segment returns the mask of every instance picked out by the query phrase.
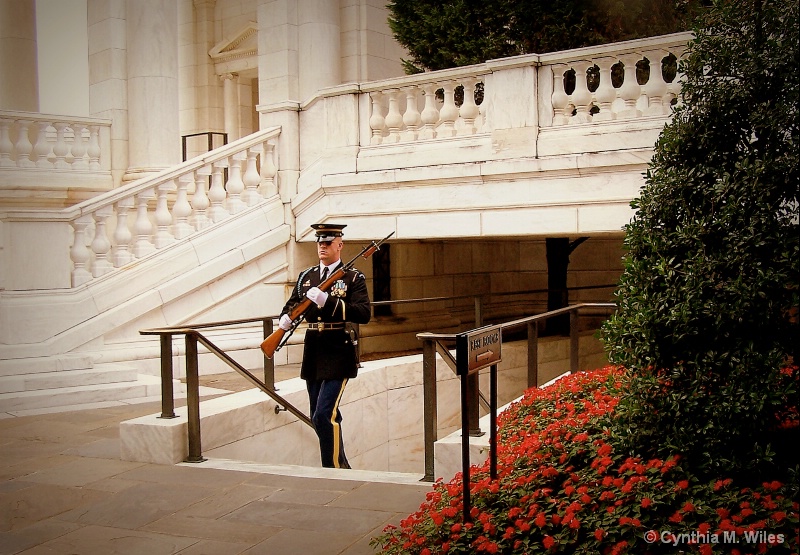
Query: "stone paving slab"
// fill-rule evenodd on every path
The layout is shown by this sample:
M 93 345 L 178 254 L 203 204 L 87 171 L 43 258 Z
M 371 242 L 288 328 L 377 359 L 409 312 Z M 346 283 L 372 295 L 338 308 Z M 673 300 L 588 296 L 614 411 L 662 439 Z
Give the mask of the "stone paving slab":
M 320 555 L 368 555 L 374 553 L 368 542 L 388 524 L 396 524 L 419 507 L 432 485 L 418 482 L 413 475 L 390 478 L 363 471 L 279 467 L 210 460 L 206 463 L 169 466 L 128 462 L 119 459 L 119 422 L 159 411 L 158 402 L 136 405 L 101 407 L 84 410 L 4 418 L 0 420 L 0 555 L 47 555 L 113 553 L 123 555 L 239 555 L 243 554 Z

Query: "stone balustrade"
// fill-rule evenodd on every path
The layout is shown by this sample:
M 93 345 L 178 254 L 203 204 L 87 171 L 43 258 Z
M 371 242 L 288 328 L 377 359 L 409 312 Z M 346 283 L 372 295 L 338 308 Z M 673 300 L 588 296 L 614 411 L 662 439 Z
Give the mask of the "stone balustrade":
M 684 54 L 691 35 L 687 33 L 677 34 L 580 49 L 540 56 L 540 64 L 552 74 L 540 74 L 540 83 L 547 83 L 548 87 L 542 87 L 542 94 L 549 95 L 549 102 L 552 112 L 542 119 L 542 125 L 560 126 L 582 124 L 594 124 L 619 120 L 632 120 L 648 116 L 665 117 L 671 113 L 671 105 L 678 101 L 680 90 L 680 76 L 677 71 L 678 62 Z
M 29 168 L 83 171 L 109 170 L 111 166 L 109 141 L 111 121 L 105 120 L 22 112 L 0 111 L 0 168 L 14 168 L 25 169 Z
M 675 70 L 691 36 L 690 32 L 668 35 L 541 55 L 533 54 L 464 67 L 363 84 L 359 90 L 369 96 L 370 145 L 383 145 L 471 135 L 493 131 L 492 114 L 486 107 L 495 98 L 529 96 L 531 105 L 539 111 L 537 121 L 542 128 L 581 124 L 592 124 L 654 116 L 666 118 L 680 93 L 680 77 Z M 537 86 L 523 92 L 498 91 L 497 86 L 508 86 L 509 80 L 494 80 L 487 77 L 527 66 L 538 71 Z
M 484 65 L 414 75 L 404 78 L 377 82 L 362 86 L 360 90 L 369 95 L 371 104 L 369 122 L 371 132 L 370 145 L 412 142 L 431 139 L 470 135 L 483 131 L 484 119 L 482 108 L 484 77 L 490 70 Z
M 274 151 L 281 129 L 271 128 L 253 134 L 152 176 L 60 211 L 12 211 L 3 215 L 3 222 L 20 250 L 7 253 L 7 262 L 21 269 L 7 278 L 6 289 L 55 288 L 77 287 L 114 271 L 223 220 L 277 194 L 275 178 L 277 172 Z M 38 272 L 39 283 L 32 285 L 23 268 L 45 262 L 51 273 Z M 70 268 L 66 277 L 60 270 Z

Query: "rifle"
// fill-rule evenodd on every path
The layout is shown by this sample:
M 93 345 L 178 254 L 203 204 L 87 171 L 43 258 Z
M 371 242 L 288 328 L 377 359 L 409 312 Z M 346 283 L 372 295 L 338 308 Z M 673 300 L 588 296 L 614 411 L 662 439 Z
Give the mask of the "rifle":
M 341 265 L 335 270 L 331 274 L 327 279 L 318 286 L 320 290 L 325 291 L 329 290 L 335 282 L 343 277 L 346 271 L 352 268 L 359 257 L 368 258 L 378 250 L 380 246 L 394 234 L 393 232 L 377 242 L 373 241 L 351 260 L 345 264 Z M 279 327 L 260 344 L 260 348 L 266 357 L 271 359 L 276 351 L 279 350 L 290 336 L 286 336 L 287 330 L 284 330 Z M 287 313 L 294 323 L 291 332 L 299 326 L 306 311 L 311 307 L 312 303 L 310 299 L 306 298 L 295 306 Z

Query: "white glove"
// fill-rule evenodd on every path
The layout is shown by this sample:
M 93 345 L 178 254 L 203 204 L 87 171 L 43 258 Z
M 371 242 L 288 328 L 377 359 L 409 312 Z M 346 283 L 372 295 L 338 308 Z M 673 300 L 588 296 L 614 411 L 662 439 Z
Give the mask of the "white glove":
M 283 314 L 280 318 L 279 323 L 279 328 L 285 331 L 291 330 L 293 322 L 291 318 L 287 314 Z
M 328 294 L 316 287 L 311 287 L 305 295 L 320 308 L 324 306 L 328 298 Z

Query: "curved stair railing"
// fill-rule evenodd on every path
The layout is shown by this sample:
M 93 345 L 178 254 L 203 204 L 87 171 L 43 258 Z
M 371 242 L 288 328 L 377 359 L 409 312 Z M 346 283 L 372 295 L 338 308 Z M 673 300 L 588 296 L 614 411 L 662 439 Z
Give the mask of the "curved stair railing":
M 56 212 L 35 210 L 8 211 L 3 218 L 10 232 L 26 238 L 7 254 L 9 262 L 23 268 L 45 263 L 54 270 L 37 283 L 37 289 L 67 289 L 81 286 L 197 233 L 277 194 L 275 149 L 281 130 L 279 126 L 255 133 L 150 176 Z M 20 276 L 21 284 L 9 284 L 8 289 L 29 289 L 26 276 Z M 43 260 L 28 261 L 42 252 Z M 30 233 L 36 229 L 48 231 Z

